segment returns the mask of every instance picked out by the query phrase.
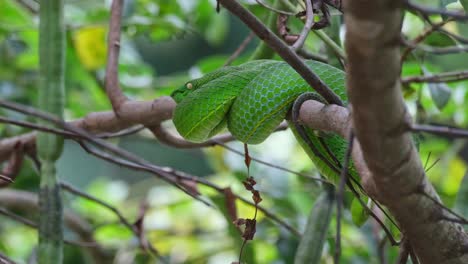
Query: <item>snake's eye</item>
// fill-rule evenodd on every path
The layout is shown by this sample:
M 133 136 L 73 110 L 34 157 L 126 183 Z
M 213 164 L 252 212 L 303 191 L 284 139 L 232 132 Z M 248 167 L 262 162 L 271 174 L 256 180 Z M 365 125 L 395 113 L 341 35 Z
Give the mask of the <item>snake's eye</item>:
M 192 89 L 193 87 L 192 83 L 187 83 L 186 86 L 187 89 Z

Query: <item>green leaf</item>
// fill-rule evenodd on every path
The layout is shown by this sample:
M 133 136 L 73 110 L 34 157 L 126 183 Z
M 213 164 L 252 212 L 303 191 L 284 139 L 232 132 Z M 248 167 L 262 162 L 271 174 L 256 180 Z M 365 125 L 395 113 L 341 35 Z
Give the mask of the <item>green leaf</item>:
M 466 13 L 468 13 L 468 0 L 459 0 L 460 3 L 463 7 Z
M 297 264 L 308 263 L 312 264 L 316 263 L 320 263 L 323 247 L 326 241 L 329 226 L 333 209 L 334 199 L 334 193 L 330 187 L 318 197 L 309 216 L 305 231 L 303 235 L 297 250 L 294 263 Z
M 439 32 L 434 32 L 428 36 L 424 42 L 426 44 L 431 46 L 440 47 L 444 47 L 456 45 L 456 43 L 453 39 L 446 35 Z
M 451 90 L 446 83 L 428 83 L 429 88 L 431 96 L 432 99 L 439 110 L 442 110 L 447 104 L 448 103 L 451 96 Z
M 0 29 L 4 28 L 7 30 L 12 30 L 12 28 L 16 29 L 20 28 L 24 30 L 26 28 L 33 26 L 32 18 L 28 14 L 16 1 L 8 0 L 0 0 Z
M 368 212 L 362 205 L 358 199 L 359 198 L 354 198 L 351 204 L 351 209 L 350 207 L 353 223 L 360 227 L 361 226 L 366 222 L 369 217 L 369 213 Z M 367 200 L 366 198 L 363 199 Z
M 216 15 L 212 17 L 212 21 L 211 22 L 205 30 L 204 35 L 207 41 L 211 44 L 217 46 L 221 45 L 226 37 L 229 26 L 229 18 L 227 14 L 228 13 L 223 12 Z

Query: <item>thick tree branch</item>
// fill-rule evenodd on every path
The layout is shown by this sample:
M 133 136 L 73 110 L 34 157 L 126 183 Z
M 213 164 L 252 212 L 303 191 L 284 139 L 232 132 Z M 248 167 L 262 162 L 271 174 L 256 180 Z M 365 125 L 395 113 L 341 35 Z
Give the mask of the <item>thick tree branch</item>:
M 361 145 L 363 156 L 371 174 L 380 201 L 387 206 L 400 225 L 422 263 L 468 263 L 468 237 L 459 225 L 449 221 L 441 221 L 444 211 L 425 195 L 439 199 L 432 186 L 428 181 L 410 134 L 405 128 L 409 118 L 403 99 L 399 80 L 400 68 L 399 40 L 403 1 L 379 0 L 370 1 L 345 1 L 345 17 L 347 29 L 346 38 L 346 49 L 348 56 L 348 66 L 347 85 L 350 101 L 353 106 L 353 116 L 354 130 Z
M 107 66 L 106 71 L 105 84 L 106 92 L 111 102 L 112 106 L 114 110 L 119 117 L 121 105 L 127 101 L 127 97 L 123 93 L 120 87 L 118 76 L 118 63 L 120 47 L 120 43 L 121 23 L 123 0 L 112 0 L 109 29 L 108 38 L 108 45 Z
M 83 129 L 93 134 L 104 133 L 114 133 L 128 128 L 135 125 L 140 124 L 150 127 L 160 123 L 171 118 L 173 110 L 176 104 L 170 97 L 161 97 L 152 101 L 130 101 L 122 106 L 119 119 L 113 111 L 98 112 L 90 113 L 86 117 L 73 121 L 67 122 L 72 126 Z M 23 146 L 26 153 L 31 155 L 35 153 L 35 147 L 36 133 L 32 132 L 25 134 L 0 140 L 0 162 L 7 160 L 13 151 L 16 144 L 20 142 Z

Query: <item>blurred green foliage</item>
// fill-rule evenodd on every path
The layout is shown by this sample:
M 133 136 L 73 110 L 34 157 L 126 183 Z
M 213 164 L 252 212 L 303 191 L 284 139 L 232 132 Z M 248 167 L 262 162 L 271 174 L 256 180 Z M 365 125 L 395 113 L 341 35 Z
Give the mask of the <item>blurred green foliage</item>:
M 229 263 L 237 260 L 242 242 L 239 231 L 234 227 L 225 207 L 227 197 L 207 187 L 199 186 L 199 192 L 216 207 L 211 208 L 147 174 L 123 169 L 90 156 L 71 141 L 66 144 L 65 152 L 58 165 L 60 178 L 117 207 L 131 222 L 137 219 L 140 204 L 144 201 L 149 205 L 144 224 L 147 238 L 170 263 Z M 205 0 L 190 1 L 158 0 L 125 0 L 119 73 L 122 88 L 128 96 L 135 99 L 150 100 L 169 93 L 187 81 L 220 67 L 248 34 L 249 30 L 225 10 L 215 13 L 215 1 Z M 82 117 L 91 112 L 111 109 L 103 88 L 107 27 L 109 16 L 109 1 L 82 0 L 74 1 L 68 0 L 65 7 L 67 30 L 66 88 L 67 92 L 66 116 L 68 120 Z M 0 97 L 31 105 L 36 105 L 38 69 L 37 1 L 0 0 Z M 242 157 L 217 147 L 200 150 L 179 150 L 161 145 L 146 132 L 113 140 L 115 144 L 132 151 L 161 166 L 170 166 L 205 178 L 250 200 L 252 195 L 241 185 L 247 173 Z M 261 205 L 301 232 L 305 229 L 308 215 L 321 189 L 317 182 L 253 162 L 250 171 L 257 181 L 263 200 Z M 468 81 L 444 84 L 413 84 L 402 88 L 411 114 L 422 122 L 467 128 L 468 122 Z M 420 147 L 421 158 L 428 170 L 427 174 L 447 206 L 454 206 L 461 181 L 467 170 L 468 154 L 466 141 L 423 135 Z M 114 213 L 92 202 L 65 194 L 65 207 L 78 213 L 93 226 L 96 240 L 115 254 L 114 263 L 155 263 L 138 248 L 137 238 L 119 222 Z M 396 259 L 398 249 L 382 243 L 383 234 L 373 221 L 367 221 L 360 228 L 352 223 L 351 199 L 346 199 L 342 235 L 343 263 L 379 263 L 380 254 L 391 263 Z M 293 263 L 299 238 L 259 212 L 255 239 L 246 244 L 242 259 L 250 263 Z M 294 140 L 289 131 L 274 134 L 263 144 L 250 147 L 251 156 L 317 177 L 312 164 Z M 2 216 L 0 227 L 0 251 L 23 264 L 33 254 L 36 243 L 36 231 Z M 402 77 L 447 71 L 467 69 L 468 53 L 441 56 L 414 51 L 402 68 Z M 12 188 L 37 191 L 38 177 L 32 161 L 27 160 Z M 419 35 L 427 25 L 417 15 L 406 13 L 402 30 L 411 39 Z M 322 257 L 322 263 L 331 263 L 334 250 L 335 218 L 331 223 Z M 67 246 L 66 263 L 91 263 L 89 257 L 79 247 Z M 444 34 L 434 33 L 424 41 L 425 46 L 444 47 L 455 44 L 454 39 Z M 310 35 L 305 45 L 310 52 L 328 54 L 326 47 L 315 35 Z M 0 134 L 2 138 L 27 132 L 27 129 L 0 124 Z M 237 200 L 238 218 L 249 218 L 253 217 L 254 209 Z M 444 28 L 456 34 L 468 35 L 468 25 L 450 22 Z M 259 18 L 265 19 L 269 12 L 252 1 L 244 1 Z M 259 40 L 254 40 L 235 64 L 246 60 Z M 458 197 L 456 209 L 466 213 L 466 193 Z M 458 1 L 420 1 L 435 6 L 457 5 Z M 298 33 L 302 25 L 298 19 L 291 18 L 290 30 Z M 31 119 L 14 113 L 0 109 L 2 115 L 17 119 Z M 340 41 L 340 26 L 335 24 L 331 32 L 333 39 Z M 239 143 L 234 142 L 229 145 L 239 151 L 244 147 Z M 69 229 L 66 233 L 67 239 L 77 239 Z M 334 16 L 334 23 L 342 22 L 341 16 Z M 35 219 L 35 215 L 17 212 Z M 29 9 L 20 3 L 30 3 Z M 434 21 L 443 19 L 434 15 Z M 466 1 L 459 1 L 463 5 L 466 9 Z

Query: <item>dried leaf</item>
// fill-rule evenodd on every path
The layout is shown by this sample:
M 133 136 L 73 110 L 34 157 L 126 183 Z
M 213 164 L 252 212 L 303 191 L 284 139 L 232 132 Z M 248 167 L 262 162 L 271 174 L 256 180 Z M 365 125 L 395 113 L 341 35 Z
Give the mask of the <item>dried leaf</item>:
M 236 199 L 236 196 L 233 194 L 231 189 L 230 188 L 226 188 L 223 190 L 225 197 L 225 204 L 227 211 L 228 214 L 231 219 L 231 220 L 235 221 L 237 218 L 237 208 L 235 203 Z

